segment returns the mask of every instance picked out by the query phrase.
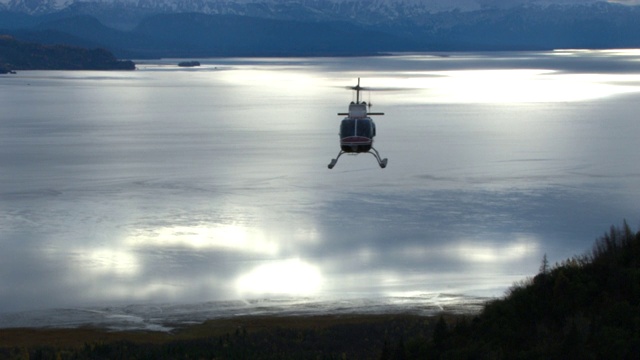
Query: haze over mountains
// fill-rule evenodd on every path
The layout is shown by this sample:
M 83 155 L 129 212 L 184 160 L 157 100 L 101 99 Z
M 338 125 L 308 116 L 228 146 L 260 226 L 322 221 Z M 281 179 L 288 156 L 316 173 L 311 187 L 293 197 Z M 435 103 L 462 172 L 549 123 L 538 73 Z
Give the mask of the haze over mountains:
M 79 46 L 108 48 L 120 58 L 294 55 L 359 55 L 403 51 L 526 50 L 565 48 L 627 48 L 640 46 L 640 7 L 635 0 L 602 1 L 586 0 L 431 0 L 158 0 L 103 0 L 85 1 L 63 0 L 0 0 L 0 33 L 9 34 L 21 40 L 50 44 L 61 43 Z

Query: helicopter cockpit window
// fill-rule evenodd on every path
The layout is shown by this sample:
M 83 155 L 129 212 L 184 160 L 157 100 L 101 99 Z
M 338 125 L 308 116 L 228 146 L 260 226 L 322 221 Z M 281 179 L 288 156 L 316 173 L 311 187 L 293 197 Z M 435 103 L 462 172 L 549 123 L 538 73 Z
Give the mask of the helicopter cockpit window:
M 371 120 L 359 120 L 358 122 L 357 120 L 356 131 L 356 135 L 364 137 L 371 138 L 373 137 L 373 124 Z
M 343 138 L 347 137 L 356 136 L 371 138 L 375 137 L 375 125 L 371 119 L 351 119 L 347 118 L 342 121 L 340 129 L 340 137 Z
M 345 119 L 341 121 L 340 133 L 340 137 L 342 138 L 354 136 L 356 135 L 356 120 L 354 119 Z

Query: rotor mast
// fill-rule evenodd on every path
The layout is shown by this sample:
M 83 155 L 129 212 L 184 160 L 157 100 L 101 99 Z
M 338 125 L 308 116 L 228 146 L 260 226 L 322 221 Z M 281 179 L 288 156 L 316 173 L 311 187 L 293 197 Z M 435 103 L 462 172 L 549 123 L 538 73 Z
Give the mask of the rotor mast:
M 360 86 L 360 78 L 358 78 L 358 82 L 356 86 L 351 89 L 356 90 L 356 104 L 359 104 L 360 102 L 360 90 L 362 90 L 362 88 Z
M 360 91 L 369 90 L 369 88 L 365 88 L 360 86 L 360 78 L 358 78 L 358 82 L 356 86 L 348 87 L 351 89 L 356 91 L 356 102 L 349 105 L 349 112 L 345 113 L 338 113 L 338 115 L 344 115 L 356 118 L 365 117 L 369 115 L 385 115 L 381 112 L 368 112 L 367 109 L 366 103 L 360 101 Z M 369 103 L 369 108 L 371 105 Z

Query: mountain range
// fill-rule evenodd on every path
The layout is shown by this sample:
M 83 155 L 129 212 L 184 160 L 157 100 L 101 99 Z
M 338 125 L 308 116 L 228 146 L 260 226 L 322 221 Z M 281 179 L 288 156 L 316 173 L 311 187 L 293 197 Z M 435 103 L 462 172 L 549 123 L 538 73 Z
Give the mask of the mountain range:
M 417 51 L 517 50 L 531 50 L 565 48 L 623 48 L 640 47 L 640 8 L 635 1 L 554 0 L 514 0 L 509 2 L 492 0 L 178 0 L 0 0 L 0 34 L 8 34 L 20 40 L 42 43 L 107 48 L 120 58 L 241 56 L 363 55 L 390 52 Z

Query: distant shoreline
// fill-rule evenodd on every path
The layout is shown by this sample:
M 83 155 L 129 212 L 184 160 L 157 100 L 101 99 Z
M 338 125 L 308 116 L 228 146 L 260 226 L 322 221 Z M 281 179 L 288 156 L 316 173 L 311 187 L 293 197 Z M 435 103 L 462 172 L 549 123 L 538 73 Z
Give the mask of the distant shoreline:
M 108 50 L 99 48 L 93 49 L 62 45 L 46 45 L 20 41 L 8 35 L 0 35 L 0 74 L 8 74 L 26 70 L 135 70 L 135 62 L 128 60 L 119 60 Z

